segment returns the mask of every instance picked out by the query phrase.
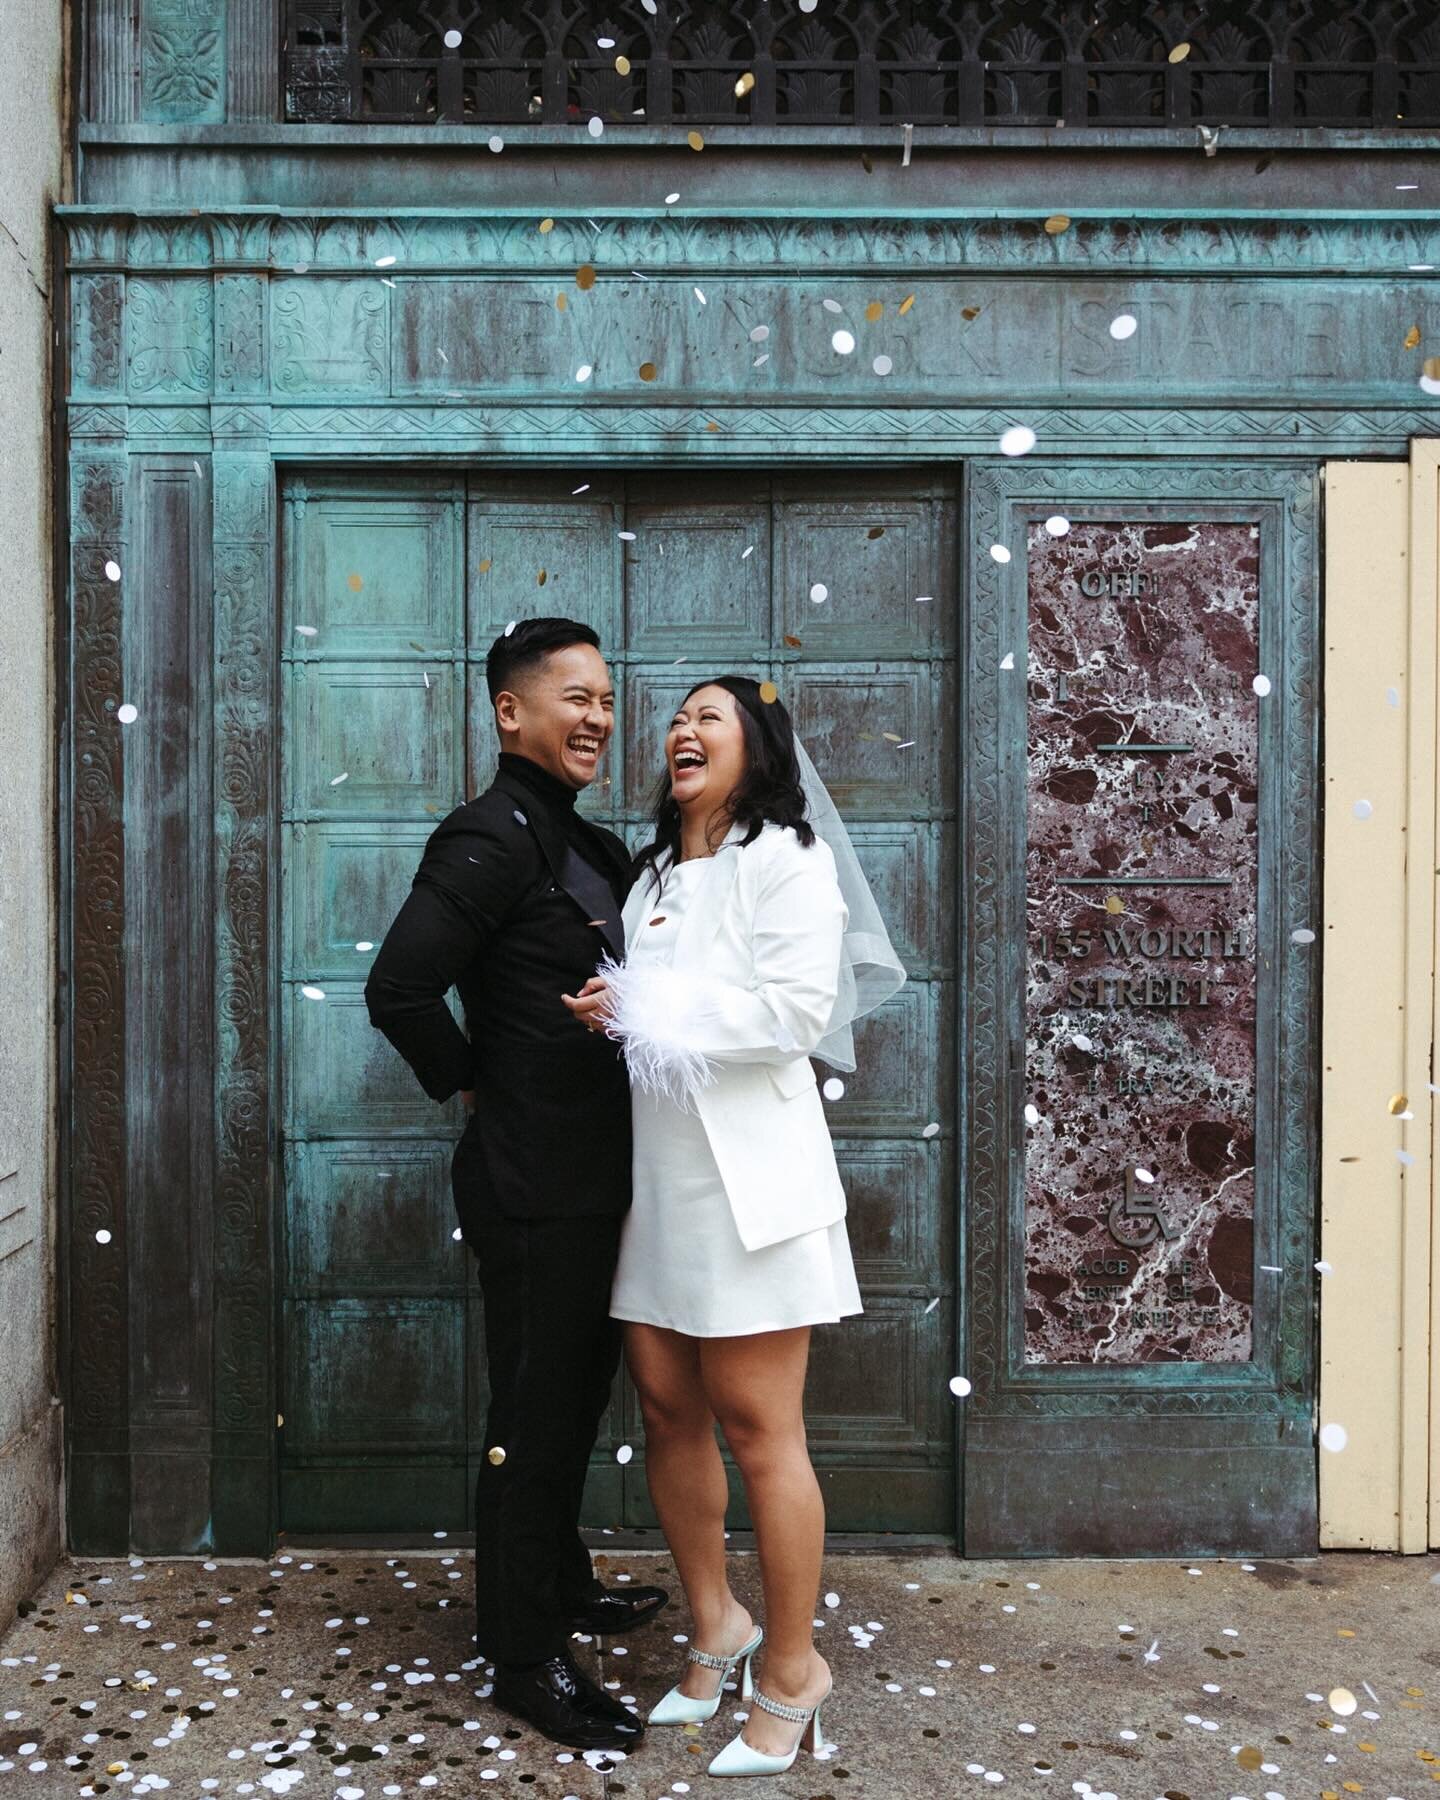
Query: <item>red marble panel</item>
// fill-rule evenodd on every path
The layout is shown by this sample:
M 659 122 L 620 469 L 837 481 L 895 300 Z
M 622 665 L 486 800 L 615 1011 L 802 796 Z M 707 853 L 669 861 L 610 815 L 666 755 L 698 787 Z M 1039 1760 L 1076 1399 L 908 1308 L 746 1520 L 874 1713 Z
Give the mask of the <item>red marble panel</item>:
M 1257 693 L 1259 528 L 1246 524 L 1076 523 L 1058 536 L 1039 522 L 1029 532 L 1027 696 L 1027 956 L 1025 1361 L 1038 1364 L 1248 1361 L 1251 1354 L 1255 1113 L 1255 959 L 1259 708 L 1274 703 Z

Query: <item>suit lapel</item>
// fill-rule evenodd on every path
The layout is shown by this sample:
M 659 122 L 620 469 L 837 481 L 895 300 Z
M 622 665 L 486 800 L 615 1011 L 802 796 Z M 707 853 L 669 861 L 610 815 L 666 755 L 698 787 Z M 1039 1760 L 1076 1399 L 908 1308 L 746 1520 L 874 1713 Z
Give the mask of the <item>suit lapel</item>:
M 543 805 L 517 784 L 506 782 L 501 774 L 495 780 L 522 811 L 541 848 L 553 878 L 581 910 L 586 920 L 596 923 L 613 957 L 623 960 L 625 945 L 620 903 L 608 881 L 577 852 Z

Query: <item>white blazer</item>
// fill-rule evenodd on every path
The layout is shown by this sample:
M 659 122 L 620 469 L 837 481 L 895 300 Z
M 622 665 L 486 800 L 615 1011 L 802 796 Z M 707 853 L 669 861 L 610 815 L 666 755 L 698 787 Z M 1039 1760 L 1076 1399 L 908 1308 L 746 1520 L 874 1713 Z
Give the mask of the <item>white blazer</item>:
M 809 1053 L 825 1033 L 836 996 L 846 912 L 831 851 L 821 839 L 804 848 L 792 829 L 767 823 L 753 843 L 741 849 L 742 829 L 736 826 L 708 864 L 679 924 L 671 965 L 601 965 L 612 988 L 612 1034 L 623 1043 L 633 1082 L 697 1110 L 721 1175 L 741 1241 L 749 1251 L 829 1225 L 844 1217 L 847 1206 Z M 629 947 L 664 904 L 648 871 L 637 880 L 624 908 L 625 940 Z

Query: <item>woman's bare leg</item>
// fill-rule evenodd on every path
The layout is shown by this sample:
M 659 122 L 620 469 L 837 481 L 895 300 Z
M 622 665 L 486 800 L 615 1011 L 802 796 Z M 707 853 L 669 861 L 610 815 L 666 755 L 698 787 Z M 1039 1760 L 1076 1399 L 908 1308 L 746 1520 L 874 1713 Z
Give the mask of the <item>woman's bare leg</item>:
M 738 1337 L 700 1340 L 699 1357 L 705 1400 L 719 1422 L 743 1476 L 757 1543 L 766 1608 L 762 1682 L 766 1695 L 788 1705 L 811 1705 L 825 1693 L 829 1667 L 813 1647 L 813 1620 L 819 1592 L 825 1525 L 823 1499 L 809 1458 L 803 1412 L 803 1391 L 809 1347 L 809 1327 Z M 785 1754 L 796 1741 L 797 1726 L 754 1708 L 743 1732 L 748 1743 L 768 1754 Z
M 729 1654 L 743 1645 L 752 1633 L 753 1620 L 728 1587 L 724 1532 L 728 1490 L 724 1466 L 715 1435 L 715 1422 L 700 1381 L 699 1340 L 659 1327 L 627 1321 L 624 1327 L 626 1363 L 641 1400 L 646 1436 L 646 1474 L 650 1493 L 685 1592 L 694 1624 L 693 1647 L 715 1654 Z M 680 1690 L 691 1697 L 710 1698 L 718 1691 L 719 1673 L 688 1662 Z

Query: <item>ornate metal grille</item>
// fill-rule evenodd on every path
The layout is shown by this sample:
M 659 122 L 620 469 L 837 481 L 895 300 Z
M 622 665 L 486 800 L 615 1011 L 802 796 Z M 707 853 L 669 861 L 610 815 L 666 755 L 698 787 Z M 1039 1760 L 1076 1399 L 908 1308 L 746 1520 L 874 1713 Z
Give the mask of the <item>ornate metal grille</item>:
M 1047 0 L 538 0 L 498 6 L 491 0 L 284 0 L 286 116 L 305 121 L 572 124 L 649 124 L 853 127 L 883 125 L 1189 126 L 1414 128 L 1440 124 L 1440 11 L 1435 0 Z

